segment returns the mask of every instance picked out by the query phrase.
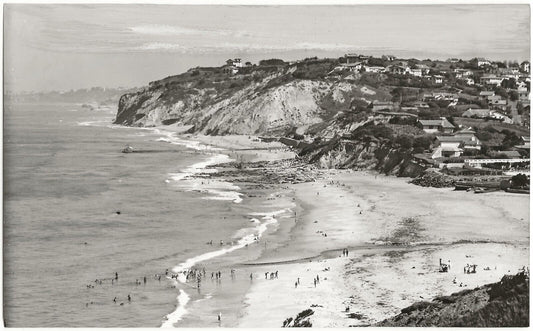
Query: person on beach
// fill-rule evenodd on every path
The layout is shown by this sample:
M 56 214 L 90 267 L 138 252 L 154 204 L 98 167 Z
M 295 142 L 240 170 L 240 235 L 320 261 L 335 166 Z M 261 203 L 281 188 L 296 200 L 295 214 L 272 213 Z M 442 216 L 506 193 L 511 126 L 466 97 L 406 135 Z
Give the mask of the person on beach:
M 297 283 L 299 286 L 300 282 L 300 278 L 297 278 Z
M 317 274 L 317 278 L 316 276 L 317 283 L 319 283 L 319 276 Z
M 147 281 L 147 280 L 146 276 L 145 275 L 143 279 L 144 283 L 145 285 Z
M 212 272 L 211 275 L 211 279 L 215 278 L 214 277 L 214 272 Z
M 113 300 L 114 303 L 116 303 L 117 297 L 115 296 Z
M 130 301 L 131 303 L 131 297 L 129 293 L 127 297 L 129 303 Z
M 118 272 L 115 272 L 115 280 L 118 280 Z
M 275 273 L 275 277 L 277 280 L 278 276 L 278 271 L 276 271 Z
M 253 280 L 253 274 L 251 272 L 250 276 L 250 280 Z
M 317 282 L 315 278 L 314 280 L 314 286 L 316 289 L 316 287 Z
M 265 279 L 268 279 L 268 272 L 265 272 Z
M 298 284 L 298 282 L 295 282 L 295 288 L 297 288 Z
M 218 322 L 222 321 L 221 320 L 221 312 L 219 312 L 217 318 L 218 318 Z

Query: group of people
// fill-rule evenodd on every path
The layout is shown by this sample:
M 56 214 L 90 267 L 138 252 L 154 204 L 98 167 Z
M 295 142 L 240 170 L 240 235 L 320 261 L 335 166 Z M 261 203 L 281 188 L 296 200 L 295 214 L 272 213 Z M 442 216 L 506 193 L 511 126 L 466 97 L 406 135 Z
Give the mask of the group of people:
M 127 297 L 127 301 L 130 302 L 131 302 L 132 299 L 130 294 L 128 294 Z M 117 297 L 115 296 L 113 300 L 114 303 L 117 303 Z M 121 306 L 125 304 L 122 301 L 120 304 Z
M 476 269 L 477 265 L 473 264 L 474 265 L 467 264 L 464 268 L 464 273 L 467 274 L 476 273 Z
M 104 283 L 106 281 L 110 280 L 112 285 L 116 282 L 118 282 L 119 276 L 118 277 L 118 272 L 115 272 L 114 276 L 110 278 L 98 279 L 96 279 L 94 283 L 100 285 Z M 132 299 L 131 294 L 128 294 L 126 298 L 127 301 L 131 303 Z M 91 284 L 87 284 L 87 288 L 94 288 L 95 286 Z M 136 285 L 142 284 L 141 283 L 140 279 L 136 279 Z M 115 296 L 112 301 L 115 303 L 117 303 L 118 298 Z M 143 279 L 144 284 L 146 284 L 147 280 L 146 276 L 144 276 Z M 90 303 L 86 303 L 86 308 L 87 306 L 88 308 L 89 304 L 94 304 L 95 303 L 91 301 Z M 156 274 L 156 280 L 158 277 L 159 281 L 161 276 Z M 120 305 L 124 305 L 124 302 L 121 302 Z
M 274 272 L 265 272 L 265 279 L 269 279 L 269 275 L 270 275 L 270 279 L 275 279 L 273 278 L 277 279 L 278 277 L 278 271 Z
M 318 275 L 313 279 L 314 288 L 315 287 L 316 287 L 318 283 L 319 285 L 320 279 Z M 298 277 L 295 283 L 295 288 L 299 288 L 298 287 L 300 284 L 300 278 Z
M 348 257 L 349 253 L 348 249 L 346 248 L 344 248 L 342 254 L 343 257 Z

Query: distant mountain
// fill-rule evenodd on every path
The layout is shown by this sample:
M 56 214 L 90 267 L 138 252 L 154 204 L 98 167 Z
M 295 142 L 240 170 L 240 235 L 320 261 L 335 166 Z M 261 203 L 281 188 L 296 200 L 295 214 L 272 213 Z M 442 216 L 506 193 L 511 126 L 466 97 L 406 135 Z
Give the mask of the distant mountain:
M 73 90 L 69 91 L 34 92 L 16 93 L 6 93 L 4 97 L 6 101 L 17 102 L 59 103 L 94 103 L 112 105 L 112 104 L 116 105 L 121 95 L 134 92 L 138 88 L 111 88 L 93 87 L 93 88 Z

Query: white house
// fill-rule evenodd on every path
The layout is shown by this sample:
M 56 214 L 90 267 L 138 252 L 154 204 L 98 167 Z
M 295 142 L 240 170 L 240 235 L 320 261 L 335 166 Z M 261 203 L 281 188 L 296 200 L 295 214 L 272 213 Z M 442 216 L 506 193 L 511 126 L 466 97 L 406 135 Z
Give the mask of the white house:
M 430 70 L 430 67 L 424 64 L 417 64 L 416 67 L 417 69 L 421 69 L 422 71 L 422 75 L 426 75 L 429 74 Z
M 342 63 L 341 66 L 352 71 L 357 72 L 361 71 L 361 70 L 363 67 L 363 63 L 361 62 L 354 62 L 350 63 Z
M 386 68 L 388 72 L 389 72 L 393 74 L 405 75 L 405 74 L 409 73 L 409 68 L 405 66 L 395 65 L 391 65 Z
M 365 72 L 376 73 L 380 73 L 385 72 L 386 68 L 381 66 L 364 66 L 363 68 Z
M 411 67 L 410 72 L 413 76 L 420 77 L 422 77 L 422 73 L 423 73 L 422 69 L 418 68 L 412 68 Z
M 432 79 L 435 84 L 442 84 L 443 82 L 444 77 L 440 75 L 436 75 L 432 76 Z
M 490 109 L 474 109 L 470 108 L 462 114 L 462 117 L 466 117 L 473 118 L 471 117 L 480 118 L 488 118 L 503 121 L 501 122 L 512 124 L 512 119 L 511 119 L 505 115 L 502 114 Z
M 520 66 L 521 71 L 524 72 L 529 73 L 530 71 L 530 63 L 529 61 L 525 61 L 521 63 Z
M 462 69 L 458 68 L 459 69 L 454 69 L 455 77 L 458 78 L 462 78 L 469 77 L 473 76 L 474 73 L 470 70 L 466 69 Z
M 452 133 L 455 127 L 445 118 L 443 117 L 437 120 L 418 120 L 419 124 L 426 133 L 435 133 L 439 132 L 448 133 Z
M 478 58 L 476 59 L 477 61 L 477 67 L 479 67 L 490 66 L 491 64 L 492 63 L 488 60 L 483 58 Z
M 493 75 L 488 75 L 480 78 L 480 80 L 481 84 L 490 85 L 500 86 L 504 78 Z

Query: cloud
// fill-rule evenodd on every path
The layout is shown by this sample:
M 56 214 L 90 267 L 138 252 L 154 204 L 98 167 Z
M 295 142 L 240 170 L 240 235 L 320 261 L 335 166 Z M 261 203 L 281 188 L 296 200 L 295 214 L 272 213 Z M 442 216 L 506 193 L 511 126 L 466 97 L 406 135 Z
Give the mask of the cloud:
M 152 43 L 147 43 L 140 46 L 134 48 L 134 50 L 145 51 L 187 51 L 191 50 L 191 47 L 181 46 L 183 45 L 172 43 L 166 43 L 154 42 Z
M 246 53 L 267 53 L 308 50 L 327 51 L 367 51 L 372 50 L 376 51 L 381 49 L 390 51 L 391 47 L 378 47 L 338 43 L 321 43 L 303 42 L 292 44 L 269 44 L 253 42 L 254 43 L 248 43 L 226 42 L 215 44 L 186 45 L 169 42 L 149 42 L 133 48 L 132 51 L 165 52 L 174 52 L 196 54 L 221 53 L 229 53 L 233 52 Z
M 159 25 L 154 24 L 150 25 L 144 25 L 129 27 L 129 31 L 140 34 L 155 35 L 169 36 L 176 35 L 193 35 L 204 34 L 206 31 L 177 26 L 163 25 Z

